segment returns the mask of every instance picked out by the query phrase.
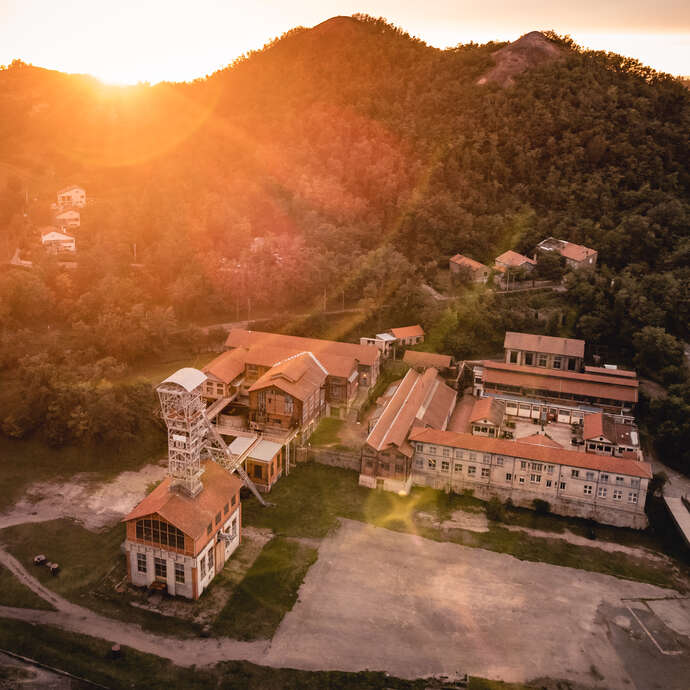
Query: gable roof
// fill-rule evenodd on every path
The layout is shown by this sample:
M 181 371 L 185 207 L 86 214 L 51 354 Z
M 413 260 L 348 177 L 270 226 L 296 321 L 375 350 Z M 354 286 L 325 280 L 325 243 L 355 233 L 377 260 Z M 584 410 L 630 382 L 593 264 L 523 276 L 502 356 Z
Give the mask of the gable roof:
M 408 371 L 375 424 L 366 441 L 367 445 L 379 451 L 394 445 L 409 458 L 412 454 L 412 450 L 406 440 L 408 434 L 414 423 L 432 426 L 439 428 L 444 427 L 455 403 L 456 392 L 443 382 L 434 368 L 429 368 L 422 375 L 413 369 Z
M 56 218 L 61 218 L 67 216 L 75 216 L 80 217 L 80 213 L 77 211 L 73 209 L 67 209 L 56 214 Z
M 124 518 L 123 522 L 138 519 L 155 513 L 195 540 L 205 536 L 208 523 L 213 524 L 215 515 L 222 510 L 231 497 L 239 492 L 243 482 L 236 476 L 227 472 L 215 462 L 207 461 L 203 466 L 204 471 L 201 477 L 203 489 L 196 497 L 191 497 L 183 493 L 170 490 L 171 478 L 167 477 Z
M 459 266 L 465 267 L 473 271 L 479 271 L 488 270 L 488 266 L 485 265 L 475 260 L 461 254 L 457 254 L 448 261 L 451 263 L 453 263 Z
M 577 262 L 581 262 L 596 254 L 596 251 L 583 245 L 576 244 L 565 240 L 550 237 L 540 242 L 537 248 L 549 251 L 555 251 L 566 258 Z
M 537 264 L 535 260 L 511 250 L 509 250 L 496 257 L 495 262 L 503 264 L 509 267 L 519 267 L 527 263 L 532 265 Z
M 391 328 L 390 331 L 396 338 L 401 339 L 411 337 L 415 337 L 424 336 L 425 332 L 419 324 L 414 325 L 406 327 Z
M 79 190 L 85 192 L 84 188 L 78 185 L 70 185 L 68 186 L 63 188 L 57 191 L 57 195 L 61 194 L 74 190 Z
M 283 351 L 283 357 L 300 352 L 310 351 L 322 361 L 329 356 L 356 359 L 361 365 L 372 366 L 380 359 L 380 350 L 374 345 L 365 345 L 279 334 L 235 328 L 230 330 L 225 343 L 226 348 L 246 347 L 244 348 L 268 347 Z
M 516 439 L 517 442 L 549 447 L 556 448 L 563 448 L 563 446 L 544 434 L 536 433 L 529 436 L 523 437 Z
M 610 456 L 598 455 L 528 443 L 473 435 L 464 433 L 431 429 L 414 428 L 408 437 L 410 441 L 428 443 L 458 448 L 505 455 L 533 461 L 571 466 L 578 468 L 602 471 L 611 473 L 651 479 L 652 475 L 650 463 L 638 461 L 617 459 Z
M 56 230 L 51 230 L 41 235 L 41 239 L 44 244 L 47 241 L 57 241 L 74 240 L 74 237 Z
M 489 420 L 496 426 L 500 426 L 503 421 L 505 413 L 504 404 L 492 397 L 480 397 L 474 404 L 469 418 L 469 422 L 474 422 L 485 419 Z
M 449 368 L 452 363 L 452 357 L 448 355 L 410 350 L 406 350 L 402 361 L 412 366 L 417 366 L 426 368 L 433 367 L 440 370 Z
M 244 372 L 247 351 L 242 348 L 237 349 L 224 352 L 203 367 L 203 372 L 211 375 L 227 384 L 231 382 Z
M 581 340 L 526 333 L 507 331 L 504 340 L 504 349 L 507 350 L 513 349 L 547 353 L 551 354 L 584 358 L 585 341 Z
M 605 413 L 592 414 L 585 415 L 583 430 L 583 439 L 588 440 L 595 439 L 599 437 L 603 437 L 612 443 L 629 446 L 639 446 L 639 440 L 638 431 L 636 425 L 617 422 L 613 416 Z
M 303 352 L 296 355 L 291 356 L 277 363 L 262 376 L 249 388 L 250 392 L 274 386 L 286 392 L 299 400 L 304 401 L 323 385 L 327 375 L 327 371 L 315 356 L 310 352 Z

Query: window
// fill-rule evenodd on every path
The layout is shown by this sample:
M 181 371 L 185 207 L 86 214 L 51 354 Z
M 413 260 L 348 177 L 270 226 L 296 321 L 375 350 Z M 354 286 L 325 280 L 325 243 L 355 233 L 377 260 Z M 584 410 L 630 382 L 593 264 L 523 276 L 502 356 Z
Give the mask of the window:
M 221 512 L 218 512 L 215 517 L 215 524 L 217 525 L 220 523 L 221 519 Z
M 526 352 L 528 353 L 525 353 L 524 358 L 525 365 L 532 366 L 533 366 L 534 358 L 534 354 L 530 352 Z
M 583 493 L 586 495 L 591 495 L 592 493 L 592 485 L 585 484 L 583 488 Z
M 185 577 L 184 564 L 180 563 L 175 563 L 175 583 L 185 584 Z
M 506 473 L 505 477 L 506 481 L 512 481 L 512 473 Z
M 231 505 L 234 506 L 236 505 L 236 495 L 233 495 L 231 501 Z
M 571 477 L 576 478 L 580 477 L 579 476 L 579 470 L 575 469 L 571 470 Z
M 553 364 L 553 368 L 556 369 L 561 369 L 562 365 L 562 358 L 559 356 L 555 356 L 554 359 Z
M 167 564 L 165 560 L 158 558 L 154 558 L 155 574 L 156 578 L 167 579 Z
M 212 531 L 212 525 L 210 522 L 207 526 L 207 535 L 211 535 Z
M 225 515 L 227 515 L 229 511 L 229 505 L 227 502 L 224 506 L 223 511 Z
M 551 488 L 552 486 L 552 480 L 546 480 L 546 486 L 547 488 Z
M 475 452 L 470 452 L 469 455 L 469 459 L 476 462 L 477 456 Z
M 537 471 L 542 471 L 542 464 L 540 463 L 531 463 L 531 469 Z
M 554 465 L 548 465 L 546 469 L 547 469 L 547 473 L 552 474 L 553 474 L 555 467 L 554 469 Z
M 205 578 L 206 574 L 206 561 L 205 557 L 202 556 L 200 560 L 200 573 L 201 579 Z
M 256 478 L 261 479 L 263 476 L 262 468 L 260 465 L 256 464 L 253 467 L 253 476 Z
M 442 455 L 445 457 L 449 457 L 450 453 L 450 449 L 444 447 L 442 450 Z
M 484 454 L 483 457 L 482 462 L 485 464 L 491 464 L 491 455 L 489 454 Z
M 616 476 L 616 484 L 618 484 L 619 485 L 624 483 L 624 477 L 620 476 Z
M 476 467 L 474 466 L 468 466 L 468 475 L 476 475 Z
M 455 453 L 455 457 L 458 459 L 463 459 L 465 456 L 464 451 L 460 449 L 456 449 Z
M 429 458 L 427 462 L 428 464 L 428 468 L 431 469 L 436 469 L 436 463 L 435 459 L 433 459 Z
M 520 468 L 524 470 L 527 468 L 527 463 L 525 461 L 521 461 L 520 464 Z
M 402 473 L 403 471 L 403 465 L 401 464 L 397 464 L 396 463 L 395 468 L 396 473 Z
M 442 460 L 441 467 L 442 471 L 449 471 L 450 467 L 450 463 L 449 462 L 444 460 L 443 462 Z
M 622 500 L 622 496 L 623 494 L 622 490 L 618 489 L 614 489 L 613 492 L 613 499 L 616 500 Z
M 454 467 L 454 471 L 457 472 L 462 472 L 463 466 L 463 465 L 459 463 L 455 463 Z
M 559 490 L 565 490 L 566 487 L 566 483 L 564 482 L 560 482 L 559 488 L 561 489 Z
M 184 550 L 184 534 L 178 529 L 172 525 L 162 520 L 147 519 L 137 520 L 135 531 L 136 538 L 143 541 L 177 549 Z
M 230 535 L 233 540 L 237 535 L 237 518 L 234 518 L 231 523 L 230 530 Z
M 284 401 L 284 408 L 285 414 L 292 414 L 293 412 L 293 398 L 290 396 L 285 396 Z
M 586 480 L 591 481 L 593 481 L 595 476 L 594 472 L 590 471 L 587 471 L 586 474 Z
M 496 459 L 496 465 L 499 466 L 503 466 L 504 462 L 504 461 L 503 457 L 499 456 Z
M 517 364 L 518 360 L 518 352 L 516 351 L 510 351 L 509 357 L 509 361 L 510 363 Z
M 607 488 L 605 487 L 599 486 L 597 492 L 598 497 L 602 498 L 606 498 L 607 496 Z
M 596 444 L 590 442 L 587 446 L 589 450 L 595 450 L 596 448 Z
M 608 474 L 602 473 L 600 476 L 600 482 L 604 483 L 608 483 L 609 479 L 609 475 Z
M 138 572 L 145 573 L 147 572 L 147 562 L 146 555 L 141 553 L 137 553 L 137 568 Z
M 416 460 L 416 466 L 420 468 L 423 468 L 424 463 L 423 459 L 419 458 L 417 459 Z
M 416 443 L 416 450 L 419 452 L 423 452 L 424 448 L 424 447 L 423 443 Z
M 208 550 L 207 557 L 207 565 L 209 573 L 213 573 L 214 561 L 214 549 L 212 548 Z
M 390 464 L 388 463 L 381 462 L 380 465 L 380 469 L 387 472 L 389 469 Z
M 638 499 L 638 495 L 637 492 L 629 492 L 628 495 L 628 503 L 636 504 Z
M 489 477 L 490 473 L 490 469 L 488 468 L 482 468 L 481 471 L 481 476 L 484 478 Z
M 541 479 L 541 475 L 539 474 L 530 474 L 530 483 L 540 483 Z
M 436 453 L 436 447 L 432 445 L 429 445 L 427 451 L 430 454 L 435 455 Z
M 537 366 L 542 367 L 546 367 L 547 365 L 547 356 L 544 354 L 538 354 L 537 361 Z
M 639 488 L 640 486 L 640 480 L 638 479 L 633 478 L 630 483 L 632 488 Z
M 525 482 L 525 478 L 521 476 L 518 481 L 519 481 L 519 484 L 524 484 Z

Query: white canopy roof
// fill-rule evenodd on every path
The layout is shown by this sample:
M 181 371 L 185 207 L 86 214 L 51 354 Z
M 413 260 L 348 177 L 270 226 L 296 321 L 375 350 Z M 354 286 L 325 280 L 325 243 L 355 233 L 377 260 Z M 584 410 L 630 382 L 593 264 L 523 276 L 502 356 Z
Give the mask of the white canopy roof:
M 163 384 L 168 383 L 174 383 L 182 387 L 189 392 L 190 392 L 206 381 L 207 377 L 203 372 L 197 369 L 189 367 L 185 367 L 180 369 L 163 381 Z

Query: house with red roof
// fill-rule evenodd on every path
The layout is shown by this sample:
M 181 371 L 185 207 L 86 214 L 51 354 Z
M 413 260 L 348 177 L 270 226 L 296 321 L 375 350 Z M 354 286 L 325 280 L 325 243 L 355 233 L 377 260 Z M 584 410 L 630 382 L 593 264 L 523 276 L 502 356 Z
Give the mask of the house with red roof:
M 461 254 L 455 254 L 449 261 L 449 267 L 451 274 L 459 275 L 464 273 L 467 274 L 472 282 L 486 283 L 490 273 L 489 267 L 475 260 Z
M 564 257 L 567 266 L 575 270 L 584 269 L 594 269 L 596 266 L 598 255 L 597 251 L 588 247 L 560 239 L 550 237 L 537 244 L 537 250 L 548 253 L 557 253 Z
M 502 430 L 505 414 L 505 407 L 504 403 L 492 397 L 480 397 L 476 401 L 470 414 L 469 420 L 472 434 L 498 438 Z
M 201 478 L 202 490 L 194 497 L 173 486 L 169 475 L 125 517 L 126 535 L 124 545 L 128 581 L 137 586 L 157 586 L 173 595 L 197 600 L 241 542 L 241 513 L 240 496 L 241 480 L 214 462 L 204 462 Z
M 417 324 L 412 326 L 392 328 L 388 332 L 395 337 L 401 345 L 405 347 L 419 344 L 424 342 L 425 333 L 421 325 Z

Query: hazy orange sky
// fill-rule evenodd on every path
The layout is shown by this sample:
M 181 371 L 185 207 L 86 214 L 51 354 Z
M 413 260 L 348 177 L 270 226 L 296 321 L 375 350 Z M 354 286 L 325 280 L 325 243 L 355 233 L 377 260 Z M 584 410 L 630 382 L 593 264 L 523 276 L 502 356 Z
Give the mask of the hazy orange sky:
M 0 0 L 0 63 L 6 64 L 16 57 L 40 66 L 71 72 L 86 72 L 115 83 L 133 83 L 139 81 L 188 80 L 203 76 L 223 66 L 248 50 L 260 48 L 265 42 L 296 26 L 312 26 L 335 15 L 349 15 L 358 12 L 381 16 L 432 45 L 442 47 L 470 41 L 511 40 L 533 29 L 552 29 L 571 36 L 585 47 L 610 50 L 631 56 L 655 68 L 675 74 L 690 74 L 690 0 L 552 0 L 548 3 L 534 0 L 362 0 L 255 0 L 240 2 L 233 0 L 117 0 Z

